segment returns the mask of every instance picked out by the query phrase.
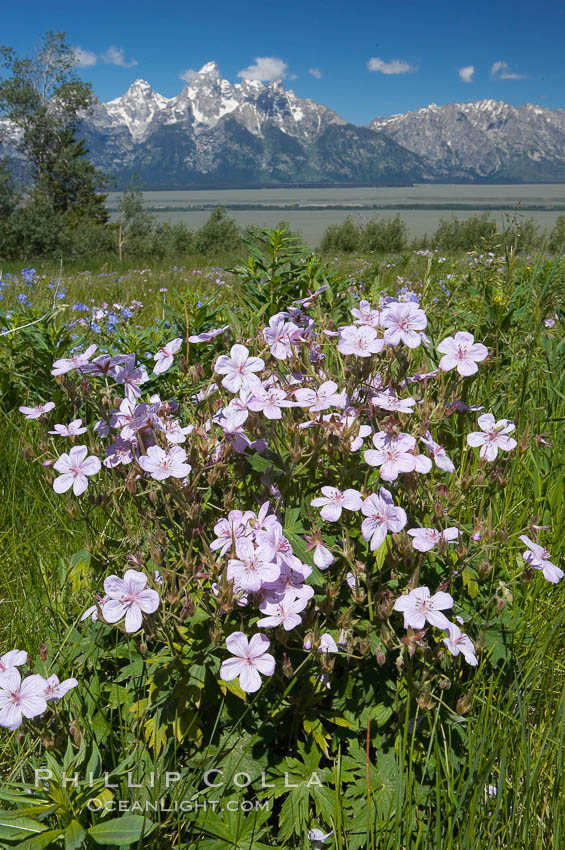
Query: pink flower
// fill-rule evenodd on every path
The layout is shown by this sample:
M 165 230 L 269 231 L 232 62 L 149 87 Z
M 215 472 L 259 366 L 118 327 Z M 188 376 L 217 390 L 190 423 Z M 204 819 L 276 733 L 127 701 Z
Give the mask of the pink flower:
M 384 347 L 384 340 L 378 337 L 376 330 L 368 325 L 363 325 L 359 326 L 353 325 L 351 326 L 346 326 L 340 329 L 340 339 L 337 346 L 339 351 L 345 355 L 354 355 L 358 357 L 369 357 L 373 354 L 381 352 Z
M 44 696 L 47 701 L 58 701 L 71 689 L 78 685 L 78 681 L 74 678 L 69 678 L 60 683 L 57 675 L 52 675 L 47 680 L 44 692 Z
M 510 420 L 502 419 L 497 422 L 492 414 L 484 414 L 479 416 L 477 421 L 482 432 L 473 432 L 467 435 L 467 442 L 470 446 L 475 447 L 481 446 L 480 455 L 481 458 L 491 462 L 495 460 L 498 454 L 498 447 L 503 451 L 510 451 L 516 447 L 517 443 L 515 439 L 507 436 L 515 429 L 515 425 Z
M 108 576 L 103 583 L 106 596 L 103 608 L 103 615 L 106 623 L 116 623 L 125 616 L 125 630 L 129 633 L 137 632 L 142 624 L 142 614 L 150 614 L 155 612 L 159 605 L 159 594 L 154 590 L 146 587 L 147 583 L 147 576 L 139 571 L 130 569 L 125 572 L 123 580 L 115 575 Z
M 20 672 L 14 668 L 0 674 L 0 726 L 13 730 L 19 728 L 24 717 L 29 719 L 42 714 L 47 708 L 47 703 L 44 694 L 45 688 L 47 683 L 43 677 L 37 674 L 27 676 L 22 682 Z
M 325 570 L 333 563 L 335 559 L 330 550 L 324 546 L 323 542 L 319 534 L 315 535 L 307 536 L 307 551 L 313 551 L 313 559 L 316 566 L 321 570 Z
M 413 537 L 413 545 L 416 550 L 423 552 L 429 551 L 441 541 L 449 542 L 458 538 L 460 533 L 458 529 L 453 526 L 442 531 L 430 528 L 419 528 L 409 529 L 407 533 Z
M 243 425 L 248 418 L 250 407 L 250 402 L 254 399 L 253 391 L 246 389 L 240 389 L 238 395 L 231 400 L 228 406 L 223 408 L 222 412 L 228 423 L 230 429 L 237 428 Z
M 146 455 L 139 457 L 138 462 L 140 466 L 144 471 L 149 473 L 153 479 L 161 481 L 171 477 L 182 479 L 188 475 L 192 469 L 191 465 L 186 463 L 186 451 L 179 446 L 174 446 L 167 452 L 158 446 L 150 446 L 147 450 Z
M 412 302 L 399 303 L 395 302 L 386 307 L 382 314 L 382 325 L 385 329 L 384 336 L 384 343 L 391 346 L 398 345 L 401 341 L 410 348 L 417 348 L 421 342 L 420 332 L 427 326 L 427 318 L 425 312 Z
M 400 399 L 396 398 L 391 392 L 381 392 L 371 397 L 371 404 L 378 407 L 389 411 L 398 412 L 409 414 L 413 413 L 416 400 L 412 398 Z
M 51 374 L 57 376 L 82 367 L 88 363 L 90 358 L 97 349 L 97 345 L 93 344 L 86 349 L 82 354 L 77 354 L 70 358 L 65 358 L 59 359 L 54 362 Z
M 222 556 L 234 545 L 236 539 L 243 536 L 245 532 L 245 526 L 243 520 L 243 513 L 239 510 L 233 510 L 228 514 L 228 518 L 223 518 L 219 520 L 214 527 L 214 531 L 216 538 L 210 545 L 210 550 L 215 551 L 219 549 Z
M 288 313 L 282 312 L 272 316 L 269 320 L 269 327 L 263 329 L 263 334 L 265 341 L 270 348 L 271 354 L 276 358 L 280 360 L 286 360 L 292 353 L 292 348 L 291 335 L 295 332 L 299 330 L 295 323 L 286 321 L 289 316 Z
M 272 562 L 272 551 L 269 546 L 261 545 L 256 548 L 248 538 L 241 538 L 236 541 L 236 559 L 232 559 L 228 562 L 227 573 L 228 580 L 233 579 L 236 587 L 248 591 L 260 591 L 263 582 L 275 581 L 279 576 L 281 571 L 280 566 Z
M 452 655 L 456 656 L 460 653 L 464 656 L 465 660 L 472 666 L 477 666 L 478 662 L 476 657 L 474 645 L 468 635 L 462 632 L 460 628 L 455 624 L 449 623 L 447 628 L 448 636 L 442 640 Z
M 415 470 L 415 458 L 412 452 L 417 442 L 413 436 L 404 433 L 393 439 L 388 433 L 380 431 L 372 437 L 375 450 L 370 449 L 364 452 L 365 461 L 371 466 L 380 467 L 380 474 L 384 481 L 394 481 L 400 473 L 407 473 Z
M 367 325 L 377 329 L 381 324 L 382 308 L 372 308 L 369 302 L 363 299 L 359 303 L 359 307 L 351 309 L 351 313 L 356 320 L 355 325 Z
M 54 464 L 53 468 L 62 474 L 53 481 L 53 488 L 55 492 L 60 494 L 69 490 L 72 486 L 74 495 L 79 496 L 87 489 L 88 484 L 87 477 L 98 473 L 101 468 L 100 460 L 95 456 L 87 456 L 89 449 L 85 446 L 74 446 L 69 453 L 63 453 Z
M 27 652 L 15 649 L 4 654 L 0 659 L 0 673 L 2 673 L 13 670 L 18 666 L 25 664 L 27 662 L 28 658 Z
M 197 335 L 192 335 L 187 338 L 190 343 L 196 343 L 207 342 L 212 340 L 218 336 L 221 335 L 230 329 L 230 325 L 227 325 L 221 328 L 212 329 L 208 331 L 203 332 Z
M 288 401 L 285 390 L 272 387 L 268 389 L 262 386 L 253 388 L 253 397 L 249 404 L 250 410 L 257 412 L 262 412 L 265 417 L 272 420 L 282 418 L 282 408 L 295 407 L 297 402 Z
M 257 627 L 276 627 L 282 624 L 285 631 L 289 631 L 299 625 L 303 621 L 299 613 L 307 607 L 310 598 L 284 598 L 277 601 L 266 599 L 261 602 L 259 606 L 260 611 L 266 615 L 257 621 Z
M 549 560 L 551 556 L 548 550 L 531 540 L 525 535 L 521 535 L 520 540 L 527 545 L 529 551 L 524 552 L 522 557 L 533 569 L 542 570 L 545 579 L 553 583 L 558 583 L 560 579 L 564 576 L 564 572 Z
M 238 677 L 241 689 L 246 692 L 256 692 L 261 686 L 260 673 L 267 676 L 272 676 L 275 669 L 275 659 L 267 651 L 270 645 L 269 640 L 262 634 L 255 634 L 249 642 L 247 638 L 242 632 L 233 632 L 226 640 L 227 649 L 236 657 L 223 662 L 220 669 L 220 677 L 225 681 L 230 681 Z
M 424 435 L 426 436 L 420 438 L 430 453 L 437 467 L 452 474 L 455 470 L 455 467 L 451 460 L 448 458 L 444 448 L 433 440 L 429 431 Z
M 431 596 L 428 587 L 419 587 L 400 597 L 395 601 L 393 609 L 404 613 L 404 628 L 423 629 L 427 620 L 432 626 L 448 630 L 451 624 L 441 611 L 453 607 L 454 601 L 450 594 L 440 591 Z
M 365 541 L 370 541 L 370 551 L 376 550 L 384 541 L 388 532 L 397 533 L 406 525 L 407 516 L 403 508 L 394 506 L 391 493 L 382 486 L 378 494 L 372 494 L 364 500 L 361 510 L 366 519 L 362 522 L 362 536 Z
M 247 389 L 259 383 L 259 378 L 255 373 L 261 371 L 264 367 L 264 362 L 261 358 L 250 356 L 247 348 L 239 343 L 231 347 L 230 356 L 220 355 L 215 363 L 214 371 L 225 376 L 222 381 L 222 386 L 232 393 L 237 393 L 242 387 Z
M 87 428 L 82 426 L 82 421 L 80 418 L 73 421 L 67 425 L 57 424 L 54 426 L 54 430 L 48 431 L 51 434 L 68 437 L 73 437 L 86 432 Z
M 488 355 L 488 350 L 483 344 L 475 343 L 473 335 L 467 332 L 458 332 L 452 337 L 445 338 L 437 347 L 437 351 L 444 355 L 439 362 L 439 368 L 446 372 L 456 368 L 460 376 L 470 376 L 478 371 L 477 363 L 483 361 Z
M 323 383 L 317 390 L 308 389 L 304 388 L 296 390 L 294 394 L 299 406 L 308 408 L 310 412 L 318 412 L 327 409 L 333 405 L 343 408 L 345 405 L 344 393 L 337 393 L 338 386 L 334 381 L 328 380 Z
M 153 370 L 153 374 L 161 374 L 167 371 L 173 363 L 174 355 L 180 348 L 182 344 L 182 338 L 175 338 L 160 349 L 154 356 L 156 363 Z
M 325 486 L 321 488 L 323 495 L 322 497 L 317 497 L 311 501 L 311 505 L 316 507 L 323 506 L 320 514 L 323 519 L 328 522 L 336 522 L 341 516 L 342 512 L 342 508 L 352 511 L 357 511 L 361 509 L 363 502 L 362 496 L 359 491 L 352 489 L 348 489 L 343 492 L 334 487 Z
M 43 415 L 47 413 L 52 410 L 55 406 L 55 402 L 48 402 L 44 404 L 40 404 L 34 407 L 29 407 L 23 406 L 19 407 L 19 411 L 25 415 L 27 419 L 31 420 L 40 418 Z

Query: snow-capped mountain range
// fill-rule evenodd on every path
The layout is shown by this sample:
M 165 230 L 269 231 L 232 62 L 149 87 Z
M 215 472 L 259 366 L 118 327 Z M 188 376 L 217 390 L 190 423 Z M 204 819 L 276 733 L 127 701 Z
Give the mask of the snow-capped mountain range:
M 553 110 L 533 105 L 514 106 L 494 100 L 482 100 L 472 103 L 455 103 L 444 106 L 431 105 L 413 112 L 374 119 L 369 126 L 378 132 L 384 133 L 407 149 L 422 156 L 442 179 L 456 179 L 530 182 L 565 181 L 565 110 Z
M 517 107 L 493 100 L 425 107 L 416 111 L 375 119 L 366 127 L 349 124 L 333 111 L 311 100 L 299 98 L 279 81 L 267 83 L 245 80 L 235 85 L 222 78 L 216 62 L 209 62 L 200 69 L 176 97 L 168 98 L 153 90 L 148 82 L 137 79 L 121 97 L 97 105 L 80 127 L 94 163 L 117 181 L 118 188 L 132 180 L 146 189 L 228 188 L 297 185 L 405 185 L 417 182 L 565 182 L 565 111 L 529 105 Z

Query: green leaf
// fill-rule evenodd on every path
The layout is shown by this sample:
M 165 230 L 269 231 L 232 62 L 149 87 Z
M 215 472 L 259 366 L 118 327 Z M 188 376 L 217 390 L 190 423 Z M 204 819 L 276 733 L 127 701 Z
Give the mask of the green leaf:
M 45 831 L 16 845 L 17 850 L 42 850 L 51 846 L 54 841 L 61 837 L 63 833 L 63 829 L 54 829 Z
M 65 850 L 78 850 L 82 845 L 86 836 L 86 831 L 78 821 L 75 819 L 66 827 L 64 835 Z
M 18 816 L 17 810 L 12 812 L 2 812 L 0 815 L 0 841 L 11 841 L 27 837 L 31 834 L 36 834 L 44 831 L 47 827 L 40 822 L 27 817 Z
M 126 846 L 138 841 L 143 836 L 149 835 L 156 825 L 144 817 L 139 815 L 124 815 L 124 816 L 99 823 L 89 829 L 88 833 L 95 842 L 100 845 L 124 845 Z

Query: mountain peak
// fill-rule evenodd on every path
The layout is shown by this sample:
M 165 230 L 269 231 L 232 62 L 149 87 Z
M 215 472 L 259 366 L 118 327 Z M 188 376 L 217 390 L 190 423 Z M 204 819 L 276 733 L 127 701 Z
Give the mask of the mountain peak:
M 220 73 L 218 65 L 215 61 L 210 61 L 202 66 L 198 72 L 198 76 L 207 76 L 211 77 L 220 78 Z

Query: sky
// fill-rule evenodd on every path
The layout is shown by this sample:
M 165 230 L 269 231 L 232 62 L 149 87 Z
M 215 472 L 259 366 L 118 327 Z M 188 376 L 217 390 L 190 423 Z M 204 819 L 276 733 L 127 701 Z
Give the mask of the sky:
M 235 84 L 245 78 L 264 80 L 280 79 L 298 95 L 329 107 L 351 123 L 366 124 L 374 118 L 412 110 L 433 103 L 466 102 L 489 98 L 514 104 L 533 103 L 552 108 L 565 108 L 565 2 L 558 0 L 480 0 L 425 2 L 418 0 L 275 0 L 160 0 L 131 0 L 84 2 L 73 0 L 19 0 L 2 19 L 0 43 L 14 48 L 19 56 L 30 56 L 46 30 L 64 31 L 79 60 L 78 76 L 91 83 L 95 94 L 104 102 L 119 96 L 138 78 L 146 79 L 155 90 L 168 97 L 177 95 L 193 73 L 209 61 L 216 61 L 224 78 Z

